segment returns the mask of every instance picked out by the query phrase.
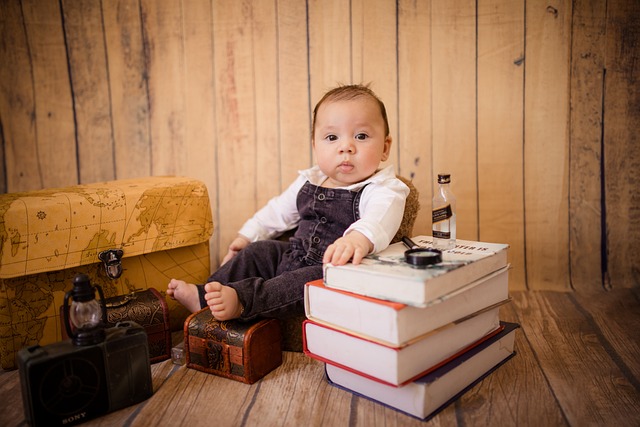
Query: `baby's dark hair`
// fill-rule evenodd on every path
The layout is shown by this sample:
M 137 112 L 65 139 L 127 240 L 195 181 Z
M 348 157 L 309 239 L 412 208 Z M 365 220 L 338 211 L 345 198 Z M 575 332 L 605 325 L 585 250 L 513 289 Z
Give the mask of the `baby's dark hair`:
M 385 105 L 369 87 L 369 85 L 341 85 L 332 89 L 325 94 L 316 105 L 313 111 L 312 126 L 312 139 L 314 139 L 317 112 L 320 106 L 325 102 L 351 100 L 363 97 L 369 97 L 378 103 L 385 127 L 385 137 L 389 135 L 390 131 Z

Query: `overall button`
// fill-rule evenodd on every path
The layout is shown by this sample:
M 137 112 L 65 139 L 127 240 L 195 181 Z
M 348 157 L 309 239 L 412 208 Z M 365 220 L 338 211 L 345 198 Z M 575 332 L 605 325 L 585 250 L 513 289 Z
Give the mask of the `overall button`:
M 322 201 L 325 200 L 325 196 L 324 194 L 320 194 L 317 196 L 318 200 Z
M 321 217 L 320 220 L 320 222 L 324 224 L 325 223 L 327 223 L 327 218 L 325 217 Z
M 312 241 L 317 244 L 318 243 L 319 243 L 321 239 L 319 237 L 315 236 L 316 237 L 313 237 Z

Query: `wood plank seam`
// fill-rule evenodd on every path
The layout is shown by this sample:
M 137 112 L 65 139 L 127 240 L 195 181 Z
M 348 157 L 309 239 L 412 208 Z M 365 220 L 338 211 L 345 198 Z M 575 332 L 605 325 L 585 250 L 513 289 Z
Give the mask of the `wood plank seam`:
M 585 319 L 593 329 L 598 340 L 607 354 L 629 382 L 636 390 L 640 392 L 640 380 L 633 375 L 632 371 L 619 354 L 614 348 L 610 341 L 607 339 L 590 312 L 583 307 L 576 299 L 572 293 L 568 294 L 569 299 L 581 315 L 582 314 L 585 318 Z

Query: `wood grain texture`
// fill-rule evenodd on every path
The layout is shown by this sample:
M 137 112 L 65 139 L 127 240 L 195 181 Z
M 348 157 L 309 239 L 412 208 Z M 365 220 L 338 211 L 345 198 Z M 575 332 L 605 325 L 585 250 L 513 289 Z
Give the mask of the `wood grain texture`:
M 432 99 L 433 153 L 432 164 L 434 176 L 432 182 L 435 187 L 438 173 L 451 173 L 451 189 L 457 199 L 457 238 L 478 241 L 477 151 L 476 108 L 476 34 L 475 1 L 469 0 L 457 0 L 445 2 L 432 2 Z
M 511 289 L 525 289 L 524 194 L 524 161 L 523 126 L 524 78 L 524 1 L 500 0 L 478 2 L 477 103 L 478 140 L 477 147 L 479 234 L 479 241 L 504 242 L 509 244 L 509 261 L 511 265 L 509 280 Z
M 453 174 L 453 189 L 459 200 L 459 237 L 510 243 L 511 289 L 549 289 L 567 291 L 576 286 L 603 288 L 636 286 L 640 269 L 640 207 L 636 191 L 640 170 L 640 145 L 637 141 L 638 105 L 638 3 L 630 0 L 586 1 L 463 0 L 430 2 L 425 0 L 320 1 L 134 0 L 0 0 L 0 140 L 2 144 L 0 190 L 14 192 L 117 179 L 170 174 L 193 176 L 204 181 L 209 189 L 217 231 L 211 240 L 212 268 L 216 268 L 242 222 L 314 162 L 310 141 L 311 111 L 324 92 L 340 83 L 369 82 L 388 106 L 394 143 L 392 160 L 400 174 L 414 179 L 422 205 L 416 224 L 415 234 L 430 234 L 430 202 L 437 172 L 447 169 Z
M 535 363 L 535 359 L 529 346 L 522 343 L 522 339 L 516 342 L 516 356 L 482 381 L 479 385 L 463 396 L 454 406 L 461 412 L 460 418 L 464 425 L 537 425 L 558 426 L 569 425 L 562 413 L 562 409 L 555 399 L 546 382 L 543 371 Z M 529 398 L 520 393 L 514 393 L 514 390 L 527 390 L 527 396 L 536 398 Z
M 281 157 L 279 127 L 278 90 L 278 75 L 277 58 L 278 52 L 277 41 L 277 17 L 276 2 L 251 2 L 252 23 L 251 27 L 252 39 L 252 52 L 254 73 L 255 133 L 253 137 L 255 141 L 255 147 L 256 169 L 253 175 L 256 187 L 255 200 L 258 208 L 263 206 L 273 197 L 281 193 L 284 189 L 280 181 Z
M 397 27 L 396 19 L 397 13 L 395 2 L 380 3 L 377 7 L 370 7 L 370 3 L 365 0 L 351 1 L 352 67 L 352 84 L 370 84 L 371 88 L 384 103 L 389 123 L 392 146 L 389 158 L 383 165 L 392 164 L 397 165 L 398 159 L 398 86 L 397 55 L 396 39 Z
M 431 235 L 431 209 L 433 172 L 432 167 L 432 115 L 431 92 L 432 88 L 431 69 L 431 33 L 430 28 L 431 2 L 425 0 L 421 1 L 403 0 L 398 3 L 398 109 L 403 113 L 398 116 L 398 138 L 395 143 L 399 154 L 397 166 L 399 174 L 411 180 L 419 193 L 419 202 L 421 207 L 414 226 L 414 235 Z
M 576 1 L 574 3 L 572 33 L 571 64 L 571 77 L 570 156 L 569 228 L 570 236 L 569 245 L 572 288 L 578 285 L 594 289 L 603 288 L 602 255 L 602 146 L 604 67 L 604 41 L 606 26 L 606 1 Z
M 584 312 L 571 301 L 572 293 L 547 293 L 533 292 L 525 294 L 519 293 L 514 295 L 514 300 L 523 331 L 535 352 L 535 356 L 568 421 L 572 425 L 600 424 L 619 425 L 630 425 L 631 420 L 640 420 L 640 390 L 632 384 L 616 362 L 617 354 L 608 352 L 611 346 L 599 329 Z M 629 337 L 631 330 L 625 333 Z M 634 315 L 628 312 L 627 316 Z
M 209 375 L 193 370 L 183 368 L 177 369 L 156 393 L 158 398 L 144 406 L 140 414 L 148 425 L 189 425 L 193 426 L 208 425 L 214 420 L 221 425 L 240 425 L 244 411 L 255 392 L 255 388 L 248 387 L 244 384 Z
M 109 93 L 109 81 L 102 11 L 100 3 L 93 0 L 69 1 L 61 1 L 64 18 L 64 28 L 72 86 L 78 148 L 79 183 L 88 183 L 115 179 L 116 175 L 113 140 L 111 105 Z
M 250 1 L 245 0 L 236 2 L 215 2 L 213 12 L 214 20 L 213 24 L 215 76 L 215 92 L 217 136 L 219 138 L 216 163 L 218 178 L 218 198 L 217 203 L 220 208 L 218 215 L 220 246 L 220 254 L 224 257 L 227 248 L 241 226 L 258 208 L 256 197 L 256 146 L 255 116 L 254 67 L 252 53 L 252 39 L 251 28 L 253 24 Z
M 22 8 L 19 1 L 0 2 L 0 35 L 3 41 L 0 45 L 0 58 L 3 64 L 12 64 L 11 67 L 4 65 L 0 67 L 0 117 L 2 125 L 4 161 L 4 174 L 5 188 L 7 192 L 25 191 L 43 187 L 42 174 L 40 168 L 37 147 L 37 136 L 35 122 L 35 100 L 32 64 Z
M 637 287 L 640 282 L 640 199 L 638 195 L 640 180 L 640 139 L 638 135 L 638 124 L 640 120 L 640 74 L 638 63 L 640 56 L 640 3 L 632 1 L 616 0 L 607 3 L 607 32 L 605 50 L 606 54 L 605 65 L 606 70 L 604 107 L 605 121 L 603 151 L 605 176 L 604 195 L 605 202 L 606 250 L 606 274 L 605 281 L 607 287 Z
M 7 193 L 6 173 L 5 160 L 5 154 L 4 150 L 0 150 L 0 193 Z M 4 147 L 5 145 L 4 139 L 4 135 L 0 127 L 0 146 Z
M 216 117 L 213 36 L 213 22 L 212 5 L 210 0 L 194 0 L 182 3 L 185 23 L 184 33 L 185 95 L 185 115 L 184 148 L 185 162 L 176 173 L 180 175 L 193 177 L 199 179 L 207 185 L 210 200 L 216 203 L 218 190 L 218 171 L 216 165 L 216 154 L 219 142 L 216 133 Z M 210 240 L 211 265 L 218 265 L 218 232 Z
M 479 411 L 481 418 L 472 418 L 473 424 L 482 424 L 490 420 L 496 425 L 507 425 L 511 424 L 561 426 L 569 424 L 563 411 L 562 406 L 555 395 L 555 389 L 549 386 L 545 368 L 539 364 L 536 353 L 536 346 L 529 340 L 527 327 L 522 319 L 522 313 L 514 301 L 500 308 L 500 320 L 518 323 L 522 326 L 518 330 L 515 345 L 516 356 L 497 371 L 495 376 L 488 377 L 478 389 L 490 395 L 480 402 L 484 403 L 485 411 Z M 533 294 L 529 292 L 514 292 L 515 296 L 523 295 L 526 301 Z M 466 403 L 467 398 L 473 399 L 475 395 L 474 390 L 461 400 L 461 406 Z M 514 390 L 527 390 L 526 393 L 513 393 Z M 503 410 L 497 409 L 505 405 Z M 499 418 L 491 420 L 492 416 Z
M 3 425 L 7 427 L 17 426 L 24 422 L 25 418 L 23 407 L 19 374 L 18 370 L 10 371 L 5 371 L 0 368 L 0 395 L 3 399 L 0 399 L 0 407 L 2 410 L 0 413 L 0 419 Z
M 640 362 L 637 357 L 640 353 L 640 315 L 640 293 L 637 288 L 621 288 L 614 291 L 603 292 L 599 291 L 593 291 L 589 293 L 575 293 L 571 295 L 571 303 L 597 328 L 596 333 L 600 341 L 606 343 L 607 351 L 611 354 L 617 356 L 613 359 L 627 379 L 636 389 L 640 389 Z M 636 313 L 630 317 L 629 313 Z
M 526 258 L 527 266 L 545 266 L 545 268 L 527 268 L 527 285 L 529 289 L 549 289 L 566 290 L 570 288 L 568 249 L 569 245 L 568 228 L 568 173 L 569 63 L 571 2 L 565 1 L 550 2 L 535 0 L 526 2 L 525 100 L 524 133 L 524 183 Z
M 183 175 L 189 175 L 201 179 L 208 184 L 215 184 L 216 175 L 214 165 L 215 153 L 217 144 L 215 129 L 215 115 L 213 57 L 213 27 L 211 3 L 207 0 L 183 2 L 184 21 L 190 24 L 185 26 L 183 35 L 184 39 L 183 49 L 185 72 L 184 79 L 185 101 L 185 134 L 184 139 L 185 163 L 177 173 Z M 215 194 L 216 186 L 210 185 L 210 194 Z
M 308 13 L 307 2 L 302 0 L 278 0 L 277 4 L 278 22 L 277 34 L 278 87 L 278 110 L 280 149 L 280 181 L 282 191 L 297 177 L 297 171 L 312 166 L 311 123 L 311 111 L 313 107 L 310 97 L 309 76 L 309 49 L 307 41 L 308 27 Z
M 184 11 L 182 2 L 178 0 L 159 2 L 151 0 L 141 0 L 141 8 L 142 28 L 145 45 L 145 58 L 147 62 L 151 139 L 151 174 L 156 175 L 175 175 L 180 171 L 187 170 L 187 159 L 185 147 L 186 109 L 186 68 L 184 50 Z
M 115 176 L 119 179 L 137 178 L 151 175 L 151 160 L 150 100 L 149 96 L 147 64 L 143 34 L 140 3 L 124 0 L 103 0 L 102 4 L 105 38 L 108 61 L 109 88 L 111 100 L 114 156 L 115 162 Z
M 74 119 L 74 109 L 68 69 L 68 61 L 63 32 L 60 5 L 58 1 L 53 0 L 35 1 L 22 1 L 22 8 L 31 65 L 32 88 L 35 104 L 33 120 L 35 128 L 36 144 L 34 153 L 37 163 L 39 185 L 43 187 L 61 187 L 78 183 L 78 171 L 76 167 L 76 141 Z M 23 148 L 19 144 L 16 149 Z
M 458 426 L 479 425 L 557 426 L 608 425 L 633 426 L 640 422 L 640 394 L 638 356 L 640 295 L 637 290 L 621 288 L 605 293 L 565 293 L 538 291 L 512 292 L 513 301 L 500 309 L 501 320 L 520 322 L 515 341 L 516 355 L 432 419 L 428 425 Z M 205 426 L 214 424 L 228 426 L 256 425 L 365 426 L 422 426 L 423 422 L 328 384 L 324 377 L 324 364 L 299 353 L 283 352 L 283 364 L 255 384 L 249 385 L 172 364 L 171 360 L 151 365 L 154 395 L 146 401 L 88 422 L 86 426 Z M 10 427 L 25 425 L 18 371 L 0 371 L 0 425 Z
M 352 49 L 350 12 L 349 3 L 338 0 L 312 0 L 308 2 L 309 26 L 308 33 L 310 98 L 313 106 L 321 99 L 325 92 L 340 84 L 350 84 L 353 80 Z

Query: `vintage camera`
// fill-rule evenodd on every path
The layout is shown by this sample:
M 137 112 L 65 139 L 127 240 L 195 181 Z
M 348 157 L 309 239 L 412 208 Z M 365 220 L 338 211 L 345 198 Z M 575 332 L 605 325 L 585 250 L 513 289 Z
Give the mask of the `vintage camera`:
M 142 401 L 151 396 L 153 392 L 149 358 L 148 340 L 144 328 L 133 322 L 122 322 L 111 328 L 103 328 L 106 321 L 106 309 L 95 301 L 96 288 L 103 300 L 102 290 L 98 286 L 92 287 L 87 276 L 79 275 L 74 280 L 74 289 L 65 295 L 64 317 L 68 335 L 72 338 L 64 341 L 43 346 L 38 345 L 20 349 L 17 357 L 26 421 L 33 426 L 74 425 Z M 68 298 L 73 298 L 72 305 L 68 306 Z

